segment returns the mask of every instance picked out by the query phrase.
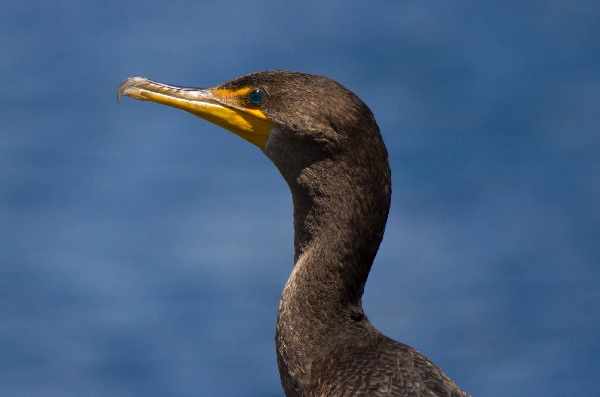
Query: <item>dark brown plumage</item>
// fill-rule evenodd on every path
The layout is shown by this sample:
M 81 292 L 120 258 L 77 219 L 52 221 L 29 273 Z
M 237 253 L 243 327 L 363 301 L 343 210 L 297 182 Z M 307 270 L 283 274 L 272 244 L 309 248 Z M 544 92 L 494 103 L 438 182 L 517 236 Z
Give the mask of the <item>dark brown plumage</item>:
M 278 313 L 276 336 L 278 367 L 286 396 L 468 396 L 437 367 L 423 355 L 406 345 L 393 341 L 376 330 L 362 311 L 361 299 L 366 280 L 383 235 L 390 205 L 391 186 L 387 152 L 374 117 L 369 109 L 357 96 L 334 81 L 324 77 L 285 71 L 272 71 L 249 74 L 214 87 L 210 92 L 239 92 L 247 88 L 261 90 L 266 96 L 257 107 L 274 125 L 262 150 L 278 168 L 290 187 L 294 205 L 295 265 L 283 292 Z M 123 93 L 134 83 L 125 81 L 118 93 Z

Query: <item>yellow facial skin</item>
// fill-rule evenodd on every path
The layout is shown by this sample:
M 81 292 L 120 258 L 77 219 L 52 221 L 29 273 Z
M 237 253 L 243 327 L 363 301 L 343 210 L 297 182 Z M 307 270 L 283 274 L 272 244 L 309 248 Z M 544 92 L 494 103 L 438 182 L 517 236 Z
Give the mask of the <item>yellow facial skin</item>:
M 184 110 L 232 132 L 262 149 L 264 148 L 270 132 L 276 125 L 256 107 L 250 105 L 246 100 L 247 96 L 254 89 L 249 87 L 235 90 L 195 89 L 190 89 L 172 86 L 156 82 L 140 77 L 134 77 L 126 80 L 118 88 L 117 97 L 126 96 L 139 100 L 150 101 Z

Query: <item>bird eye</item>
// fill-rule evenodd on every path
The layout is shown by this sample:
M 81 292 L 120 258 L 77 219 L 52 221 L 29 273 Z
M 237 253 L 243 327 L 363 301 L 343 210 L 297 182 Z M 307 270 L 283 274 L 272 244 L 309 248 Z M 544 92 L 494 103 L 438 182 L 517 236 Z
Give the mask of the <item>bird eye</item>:
M 253 104 L 257 105 L 261 104 L 264 100 L 264 92 L 258 89 L 255 89 L 250 92 L 248 96 L 248 101 Z

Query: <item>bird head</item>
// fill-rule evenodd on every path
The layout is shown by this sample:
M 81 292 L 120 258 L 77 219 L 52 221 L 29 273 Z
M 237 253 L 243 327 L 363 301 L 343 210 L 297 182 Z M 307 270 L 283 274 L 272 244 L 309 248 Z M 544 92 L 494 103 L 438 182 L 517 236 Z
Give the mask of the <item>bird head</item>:
M 184 110 L 230 131 L 260 148 L 280 170 L 285 179 L 290 183 L 310 165 L 334 157 L 340 159 L 345 157 L 358 166 L 370 168 L 370 163 L 381 160 L 387 162 L 387 153 L 372 113 L 369 109 L 356 95 L 333 80 L 325 77 L 298 72 L 282 71 L 263 71 L 242 76 L 210 88 L 188 88 L 168 85 L 140 77 L 129 78 L 119 86 L 117 96 L 127 96 L 139 100 L 150 101 Z
M 313 142 L 335 150 L 336 144 L 351 138 L 357 125 L 366 117 L 374 124 L 373 116 L 368 108 L 358 97 L 335 81 L 325 77 L 290 71 L 267 71 L 248 74 L 210 88 L 187 88 L 164 84 L 141 77 L 132 77 L 123 82 L 118 89 L 118 98 L 125 96 L 140 100 L 150 101 L 184 110 L 226 129 L 255 145 L 264 151 L 271 135 L 275 129 L 293 139 L 306 142 Z

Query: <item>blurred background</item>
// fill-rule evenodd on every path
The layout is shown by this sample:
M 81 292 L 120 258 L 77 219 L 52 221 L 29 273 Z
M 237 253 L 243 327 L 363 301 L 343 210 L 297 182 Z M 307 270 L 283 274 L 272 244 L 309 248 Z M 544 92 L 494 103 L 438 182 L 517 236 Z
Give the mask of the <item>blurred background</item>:
M 0 11 L 0 396 L 113 396 L 282 396 L 276 364 L 274 334 L 279 296 L 293 265 L 292 207 L 288 188 L 276 169 L 256 146 L 182 111 L 125 98 L 118 105 L 115 90 L 126 77 L 141 76 L 181 86 L 211 86 L 249 72 L 272 69 L 289 69 L 329 76 L 358 94 L 372 108 L 388 147 L 393 175 L 393 199 L 386 235 L 367 284 L 363 307 L 376 328 L 424 353 L 472 396 L 597 396 L 600 389 L 600 4 L 596 1 L 305 1 L 301 2 L 109 1 L 1 1 Z

